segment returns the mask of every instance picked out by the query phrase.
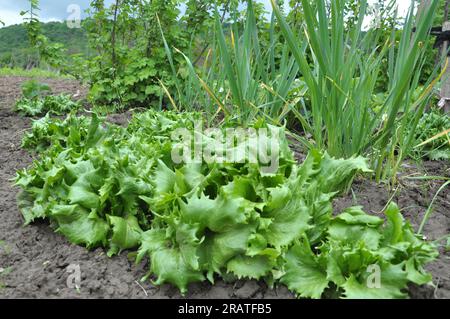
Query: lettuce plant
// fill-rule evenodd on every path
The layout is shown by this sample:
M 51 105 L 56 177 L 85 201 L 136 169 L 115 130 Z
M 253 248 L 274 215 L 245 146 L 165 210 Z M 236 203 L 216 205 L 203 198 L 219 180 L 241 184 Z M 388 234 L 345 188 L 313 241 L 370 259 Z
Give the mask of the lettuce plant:
M 72 114 L 64 121 L 56 120 L 55 129 L 34 130 L 48 135 L 43 139 L 49 146 L 30 167 L 17 173 L 16 184 L 23 189 L 18 201 L 26 224 L 42 218 L 49 219 L 56 231 L 67 237 L 70 242 L 91 248 L 101 246 L 107 248 L 109 257 L 126 250 L 136 250 L 137 262 L 149 258 L 149 272 L 145 278 L 152 278 L 156 284 L 171 283 L 186 294 L 190 283 L 207 280 L 213 283 L 220 277 L 232 278 L 263 279 L 269 284 L 282 283 L 300 297 L 319 298 L 331 292 L 338 297 L 357 298 L 371 297 L 380 298 L 404 297 L 408 282 L 424 284 L 432 280 L 422 267 L 438 255 L 434 247 L 415 235 L 410 225 L 404 221 L 397 207 L 392 204 L 385 213 L 387 220 L 366 214 L 359 207 L 349 208 L 337 216 L 333 216 L 332 199 L 346 188 L 357 173 L 370 171 L 364 158 L 336 159 L 316 150 L 311 151 L 304 163 L 297 165 L 290 150 L 282 128 L 271 128 L 279 134 L 279 165 L 274 172 L 265 172 L 259 163 L 245 160 L 244 152 L 254 153 L 257 144 L 247 140 L 235 141 L 233 146 L 242 162 L 203 161 L 175 164 L 171 156 L 177 142 L 173 137 L 177 129 L 184 128 L 203 136 L 202 143 L 207 146 L 213 140 L 197 129 L 195 123 L 201 115 L 149 112 L 135 115 L 127 129 L 110 124 L 94 116 L 90 119 L 77 120 Z M 380 270 L 379 288 L 367 284 L 371 279 L 370 267 Z M 264 127 L 263 122 L 257 122 L 254 127 Z

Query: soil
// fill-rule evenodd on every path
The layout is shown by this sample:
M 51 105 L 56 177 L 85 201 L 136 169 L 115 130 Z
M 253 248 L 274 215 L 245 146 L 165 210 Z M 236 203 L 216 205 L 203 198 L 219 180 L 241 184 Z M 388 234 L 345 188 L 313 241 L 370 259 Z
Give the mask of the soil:
M 1 77 L 0 82 L 0 290 L 0 298 L 182 298 L 175 287 L 168 285 L 156 287 L 149 282 L 141 283 L 140 279 L 145 275 L 147 267 L 145 263 L 137 265 L 124 254 L 109 259 L 102 248 L 90 252 L 82 247 L 72 245 L 63 237 L 57 234 L 44 221 L 23 228 L 23 220 L 16 204 L 18 189 L 11 186 L 11 181 L 16 171 L 29 165 L 33 160 L 29 153 L 20 148 L 21 139 L 24 131 L 30 127 L 31 120 L 17 115 L 12 110 L 15 101 L 20 95 L 20 84 L 27 79 L 18 77 Z M 194 299 L 227 298 L 295 298 L 283 285 L 270 290 L 263 282 L 249 281 L 240 281 L 233 283 L 218 282 L 213 286 L 207 283 L 193 284 L 185 297 Z M 405 216 L 414 226 L 418 225 L 432 198 L 443 182 L 410 180 L 400 176 L 399 190 L 393 198 L 403 210 Z M 335 201 L 336 212 L 355 204 L 364 206 L 367 212 L 379 214 L 390 198 L 390 192 L 386 187 L 364 179 L 355 180 L 351 195 L 341 197 Z M 441 257 L 427 268 L 433 273 L 435 287 L 410 287 L 411 298 L 450 298 L 450 253 L 442 251 Z M 448 188 L 438 196 L 434 211 L 423 233 L 430 239 L 440 238 L 450 233 L 450 192 Z M 421 174 L 449 176 L 449 164 L 440 162 L 428 162 L 419 168 L 414 165 L 406 165 L 404 174 Z M 49 79 L 44 81 L 51 86 L 54 93 L 68 93 L 75 94 L 79 91 L 81 97 L 85 96 L 86 91 L 78 82 L 70 80 Z M 69 269 L 75 265 L 80 267 L 82 281 L 80 289 L 68 288 Z M 120 124 L 126 123 L 130 115 L 126 113 L 112 116 L 111 121 Z

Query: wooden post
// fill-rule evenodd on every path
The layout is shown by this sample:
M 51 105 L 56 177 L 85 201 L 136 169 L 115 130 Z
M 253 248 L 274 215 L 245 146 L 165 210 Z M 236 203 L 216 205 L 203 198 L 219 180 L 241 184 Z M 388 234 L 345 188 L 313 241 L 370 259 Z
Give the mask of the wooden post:
M 445 70 L 445 74 L 443 76 L 443 80 L 441 90 L 441 94 L 442 102 L 444 102 L 444 110 L 446 113 L 450 113 L 450 66 Z M 442 56 L 448 58 L 447 54 L 449 46 L 449 41 L 445 41 L 442 47 Z M 444 23 L 442 31 L 450 31 L 450 21 L 448 21 Z M 445 67 L 445 62 L 444 65 Z

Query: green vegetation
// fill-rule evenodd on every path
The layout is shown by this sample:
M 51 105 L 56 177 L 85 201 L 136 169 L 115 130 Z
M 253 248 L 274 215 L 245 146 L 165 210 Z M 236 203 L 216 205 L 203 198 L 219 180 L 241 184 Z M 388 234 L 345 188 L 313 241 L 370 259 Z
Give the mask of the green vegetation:
M 369 172 L 368 166 L 362 157 L 338 160 L 318 151 L 312 151 L 301 166 L 296 165 L 283 133 L 283 129 L 272 127 L 272 133 L 279 137 L 281 156 L 278 170 L 270 174 L 263 173 L 259 164 L 246 161 L 235 164 L 223 163 L 173 164 L 170 153 L 178 145 L 171 137 L 177 128 L 187 128 L 198 134 L 194 129 L 198 114 L 161 113 L 150 111 L 135 116 L 127 129 L 104 123 L 94 115 L 91 119 L 69 117 L 63 122 L 57 122 L 55 129 L 34 130 L 37 144 L 42 145 L 42 132 L 47 132 L 46 143 L 51 145 L 33 166 L 18 173 L 16 184 L 24 189 L 18 202 L 27 224 L 42 218 L 50 219 L 57 232 L 63 234 L 73 243 L 92 248 L 99 246 L 109 247 L 109 257 L 128 249 L 138 249 L 137 262 L 150 257 L 150 275 L 156 275 L 156 284 L 171 283 L 185 293 L 189 283 L 206 280 L 213 283 L 218 276 L 231 275 L 237 278 L 265 279 L 270 285 L 281 281 L 300 297 L 321 298 L 326 288 L 339 287 L 334 293 L 350 298 L 357 297 L 405 298 L 404 290 L 408 282 L 426 284 L 432 278 L 422 267 L 437 256 L 435 248 L 415 235 L 410 225 L 404 221 L 399 209 L 393 204 L 386 210 L 387 224 L 381 218 L 367 215 L 357 206 L 333 218 L 331 199 L 359 172 Z M 375 264 L 381 266 L 381 289 L 367 289 L 368 267 Z M 235 145 L 237 156 L 245 156 L 245 147 L 257 148 L 251 138 Z M 211 144 L 211 136 L 202 136 L 205 147 Z
M 22 85 L 22 98 L 17 101 L 14 110 L 24 116 L 36 116 L 48 113 L 54 115 L 62 115 L 79 108 L 80 104 L 79 102 L 74 102 L 69 95 L 63 94 L 57 96 L 49 95 L 45 95 L 51 92 L 51 88 L 47 84 L 41 83 L 33 79 L 25 82 Z
M 123 108 L 153 105 L 159 106 L 163 94 L 160 84 L 162 80 L 169 88 L 173 80 L 169 77 L 170 67 L 166 60 L 160 33 L 155 24 L 148 26 L 141 21 L 155 21 L 157 13 L 163 23 L 165 28 L 170 30 L 170 40 L 173 45 L 185 50 L 187 43 L 186 36 L 182 35 L 183 31 L 177 19 L 179 11 L 176 5 L 177 1 L 161 1 L 157 0 L 144 5 L 143 3 L 135 4 L 135 1 L 121 1 L 121 7 L 112 6 L 108 8 L 103 7 L 102 1 L 94 1 L 92 5 L 92 19 L 85 21 L 84 25 L 88 33 L 90 45 L 95 49 L 95 56 L 86 61 L 87 72 L 86 76 L 91 86 L 90 97 L 95 104 L 117 105 Z
M 306 30 L 309 36 L 309 44 L 307 48 L 315 57 L 315 68 L 311 68 L 306 59 L 298 40 L 273 1 L 275 13 L 281 24 L 281 28 L 296 59 L 307 86 L 311 105 L 310 116 L 299 115 L 299 122 L 308 124 L 302 128 L 312 135 L 317 146 L 328 149 L 331 154 L 346 157 L 355 154 L 370 155 L 376 171 L 377 180 L 395 174 L 398 162 L 402 160 L 402 156 L 395 156 L 396 151 L 402 154 L 408 153 L 412 146 L 408 128 L 414 130 L 423 113 L 429 94 L 425 89 L 418 100 L 412 101 L 412 95 L 417 89 L 424 60 L 420 46 L 428 40 L 428 31 L 432 26 L 437 1 L 432 2 L 431 9 L 415 20 L 412 7 L 405 22 L 401 40 L 395 46 L 395 30 L 380 54 L 374 44 L 380 35 L 376 31 L 363 33 L 362 25 L 367 5 L 367 1 L 361 1 L 361 5 L 355 25 L 345 30 L 344 2 L 332 2 L 331 15 L 332 24 L 323 23 L 328 20 L 324 0 L 320 0 L 313 6 L 306 0 L 301 2 L 305 13 Z M 381 109 L 372 113 L 370 102 L 373 95 L 384 54 L 388 54 L 389 85 Z M 414 113 L 414 118 L 399 115 Z M 416 32 L 412 32 L 413 25 L 417 28 Z
M 41 58 L 37 49 L 29 44 L 26 26 L 23 24 L 0 28 L 0 68 L 26 69 L 37 68 L 43 68 L 47 65 Z M 78 54 L 88 55 L 87 38 L 84 29 L 71 29 L 67 27 L 66 23 L 56 22 L 40 23 L 42 33 L 48 37 L 51 42 L 61 43 L 67 50 L 67 54 L 71 55 Z
M 4 68 L 0 68 L 0 75 L 1 77 L 6 76 L 16 76 L 20 77 L 39 78 L 54 78 L 67 79 L 71 79 L 72 77 L 65 75 L 59 74 L 58 72 L 49 70 L 41 69 L 34 68 L 29 70 L 20 68 L 12 68 L 6 67 Z
M 418 124 L 415 134 L 416 144 L 421 146 L 414 148 L 415 153 L 413 156 L 417 158 L 425 157 L 434 160 L 450 160 L 450 139 L 449 134 L 441 134 L 450 129 L 450 117 L 448 114 L 444 114 L 440 111 L 436 109 L 432 109 L 431 111 L 423 115 Z M 434 139 L 435 137 L 439 138 Z
M 17 101 L 14 110 L 24 116 L 34 116 L 43 115 L 48 113 L 54 115 L 63 115 L 73 110 L 77 110 L 80 106 L 80 102 L 74 102 L 70 95 L 62 94 L 55 96 L 46 96 L 42 98 L 31 99 L 23 98 Z
M 36 120 L 33 120 L 31 130 L 24 135 L 21 146 L 31 152 L 41 153 L 47 149 L 53 144 L 60 143 L 66 146 L 64 140 L 70 133 L 71 129 L 85 127 L 88 120 L 86 117 L 69 116 L 65 121 L 56 121 L 49 116 L 51 115 L 47 113 L 46 116 Z
M 4 288 L 5 288 L 5 284 L 2 281 L 2 279 L 10 274 L 13 270 L 13 268 L 11 267 L 9 267 L 5 269 L 4 268 L 0 268 L 0 290 Z
M 438 195 L 448 186 L 448 181 L 438 190 L 417 234 L 394 203 L 388 203 L 382 217 L 366 214 L 361 207 L 351 207 L 338 214 L 333 213 L 332 199 L 349 189 L 356 175 L 394 184 L 403 161 L 408 158 L 450 159 L 449 118 L 432 107 L 434 88 L 441 80 L 429 31 L 442 7 L 437 0 L 430 1 L 430 6 L 416 16 L 412 5 L 405 20 L 396 17 L 390 5 L 381 10 L 381 24 L 366 27 L 364 22 L 371 12 L 367 1 L 289 0 L 292 11 L 287 15 L 280 9 L 281 1 L 272 1 L 274 13 L 267 22 L 262 6 L 249 1 L 152 1 L 120 0 L 107 7 L 102 0 L 91 0 L 90 18 L 83 23 L 89 54 L 75 56 L 68 53 L 69 47 L 52 39 L 38 19 L 38 0 L 30 0 L 30 9 L 24 13 L 28 38 L 40 59 L 59 72 L 79 79 L 90 85 L 89 99 L 94 109 L 107 113 L 130 108 L 135 112 L 127 128 L 111 124 L 96 114 L 77 116 L 78 103 L 72 102 L 69 96 L 49 96 L 48 87 L 36 81 L 26 82 L 15 110 L 27 116 L 47 115 L 34 121 L 21 146 L 40 156 L 31 166 L 18 172 L 15 182 L 23 191 L 18 200 L 26 225 L 38 219 L 48 219 L 57 232 L 67 237 L 70 242 L 91 248 L 105 247 L 110 257 L 130 249 L 138 262 L 149 257 L 150 270 L 145 278 L 155 278 L 155 284 L 171 283 L 186 293 L 190 283 L 221 278 L 263 279 L 271 286 L 282 283 L 299 297 L 382 298 L 404 298 L 409 283 L 424 285 L 433 279 L 423 268 L 438 256 L 436 244 L 428 242 L 420 235 Z M 276 170 L 267 173 L 260 157 L 253 162 L 260 146 L 279 155 Z M 270 131 L 263 140 L 243 134 L 224 141 L 229 128 Z M 288 146 L 288 139 L 297 143 L 308 156 L 299 166 Z M 195 146 L 211 151 L 211 158 L 196 158 Z M 173 152 L 182 150 L 184 158 L 195 156 L 195 161 L 175 161 Z M 381 273 L 379 289 L 371 289 L 373 277 Z M 179 19 L 179 3 L 186 3 L 186 14 Z M 224 160 L 225 149 L 236 155 L 233 161 Z M 187 131 L 194 140 L 184 141 L 179 130 Z M 201 127 L 216 128 L 216 136 Z M 51 118 L 69 112 L 66 119 Z M 268 143 L 275 138 L 278 148 Z
M 41 97 L 46 93 L 52 92 L 51 91 L 51 89 L 48 84 L 42 83 L 36 80 L 33 79 L 31 80 L 26 81 L 21 85 L 22 89 L 22 96 L 27 99 L 36 99 Z
M 428 58 L 423 49 L 429 47 L 431 43 L 428 31 L 432 25 L 437 2 L 432 2 L 430 9 L 419 17 L 415 17 L 411 8 L 400 33 L 391 26 L 391 32 L 386 32 L 386 27 L 365 31 L 362 25 L 369 6 L 362 0 L 354 9 L 352 23 L 348 23 L 346 2 L 333 2 L 328 12 L 326 0 L 311 2 L 307 0 L 300 2 L 306 17 L 302 22 L 306 32 L 296 35 L 274 1 L 275 17 L 266 27 L 259 27 L 250 1 L 244 24 L 234 23 L 229 28 L 230 42 L 227 38 L 218 14 L 215 15 L 214 47 L 207 68 L 197 70 L 186 55 L 182 54 L 186 59 L 189 70 L 189 79 L 176 82 L 176 90 L 168 90 L 170 101 L 175 109 L 193 110 L 196 105 L 189 102 L 196 100 L 212 119 L 221 111 L 228 121 L 237 121 L 243 126 L 261 115 L 278 125 L 288 120 L 288 128 L 294 137 L 308 149 L 316 148 L 325 149 L 334 156 L 345 157 L 356 155 L 368 156 L 378 182 L 394 177 L 403 158 L 412 155 L 415 139 L 414 132 L 432 96 L 432 89 L 441 76 L 436 71 L 424 70 Z M 175 54 L 180 55 L 180 50 L 170 50 L 166 40 L 166 51 L 170 62 Z M 277 47 L 282 35 L 286 40 L 286 46 Z M 264 37 L 259 34 L 270 34 L 269 41 L 264 47 Z M 380 91 L 380 80 L 385 81 L 386 91 Z M 423 85 L 422 79 L 428 71 L 428 77 Z M 174 68 L 173 77 L 178 77 Z M 418 30 L 413 33 L 413 25 Z
M 189 78 L 183 81 L 176 81 L 176 88 L 173 92 L 175 101 L 174 108 L 192 111 L 200 108 L 210 118 L 214 118 L 219 111 L 225 115 L 229 121 L 234 121 L 244 126 L 256 118 L 263 116 L 278 124 L 284 120 L 300 100 L 295 94 L 302 90 L 303 86 L 295 84 L 299 69 L 295 64 L 295 59 L 291 57 L 287 46 L 281 46 L 277 44 L 280 40 L 280 35 L 275 34 L 276 24 L 274 19 L 264 30 L 258 29 L 257 16 L 253 10 L 253 6 L 250 1 L 243 27 L 239 24 L 233 24 L 225 31 L 218 13 L 214 16 L 215 39 L 212 56 L 207 56 L 208 67 L 196 70 L 188 57 L 177 49 L 173 53 L 165 40 L 167 55 L 170 61 L 175 54 L 184 56 L 187 62 Z M 227 32 L 231 33 L 231 43 L 227 38 Z M 263 32 L 270 35 L 269 39 L 264 37 Z M 261 42 L 267 42 L 266 46 L 262 47 Z M 198 101 L 193 106 L 191 100 Z M 176 70 L 173 75 L 176 79 Z

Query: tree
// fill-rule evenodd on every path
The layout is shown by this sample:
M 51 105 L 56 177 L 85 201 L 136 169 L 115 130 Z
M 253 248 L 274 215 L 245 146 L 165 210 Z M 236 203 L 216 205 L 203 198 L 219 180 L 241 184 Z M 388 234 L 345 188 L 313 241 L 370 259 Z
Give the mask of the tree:
M 160 28 L 157 22 L 158 16 L 161 23 L 161 27 L 170 46 L 185 50 L 188 45 L 188 33 L 178 18 L 180 0 L 117 0 L 108 8 L 103 0 L 96 0 L 91 3 L 90 18 L 85 21 L 84 26 L 87 30 L 90 45 L 92 49 L 97 51 L 96 55 L 87 60 L 87 77 L 91 86 L 90 96 L 94 102 L 104 104 L 115 104 L 121 107 L 138 106 L 144 106 L 160 104 L 163 96 L 160 80 L 169 88 L 173 85 L 172 73 L 166 55 Z M 177 67 L 183 62 L 182 57 L 175 57 Z
M 27 31 L 30 42 L 31 45 L 36 48 L 40 55 L 39 59 L 46 61 L 49 65 L 67 73 L 71 73 L 71 71 L 68 67 L 69 64 L 65 56 L 66 51 L 63 44 L 57 43 L 51 43 L 47 37 L 42 32 L 38 14 L 39 10 L 39 0 L 30 0 L 30 9 L 27 11 L 22 11 L 20 16 L 26 16 L 28 13 L 28 17 L 25 17 Z

